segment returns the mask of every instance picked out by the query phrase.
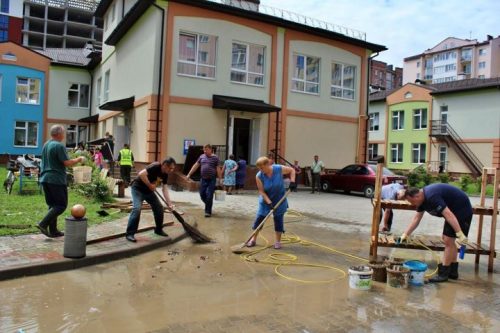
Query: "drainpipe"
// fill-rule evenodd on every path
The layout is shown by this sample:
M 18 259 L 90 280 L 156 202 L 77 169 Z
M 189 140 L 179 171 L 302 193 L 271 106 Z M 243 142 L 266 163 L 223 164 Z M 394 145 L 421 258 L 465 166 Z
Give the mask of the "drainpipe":
M 163 60 L 164 34 L 165 14 L 165 10 L 159 6 L 155 3 L 153 3 L 153 6 L 160 10 L 162 15 L 161 30 L 161 36 L 159 58 L 158 84 L 157 99 L 157 108 L 156 117 L 157 115 L 156 125 L 155 160 L 158 161 L 160 153 L 159 150 L 159 121 L 161 110 L 160 112 L 161 92 L 162 80 Z
M 87 69 L 88 72 L 90 76 L 89 98 L 89 117 L 93 116 L 92 115 L 92 110 L 93 98 L 92 100 L 93 94 L 93 74 L 91 70 Z M 91 123 L 87 124 L 87 141 L 90 141 L 90 124 Z
M 367 67 L 368 75 L 367 84 L 366 105 L 366 112 L 367 120 L 366 118 L 367 125 L 365 131 L 366 131 L 365 140 L 365 151 L 364 153 L 365 159 L 362 163 L 367 163 L 368 161 L 368 152 L 367 154 L 368 149 L 369 121 L 369 102 L 371 74 L 372 60 L 379 55 L 379 52 L 377 52 L 368 57 L 368 69 Z

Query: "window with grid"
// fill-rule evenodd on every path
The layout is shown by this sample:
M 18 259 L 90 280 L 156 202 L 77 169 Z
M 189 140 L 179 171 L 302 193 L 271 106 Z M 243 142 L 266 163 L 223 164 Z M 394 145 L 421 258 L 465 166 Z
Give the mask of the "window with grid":
M 17 77 L 16 86 L 16 103 L 27 104 L 40 104 L 40 79 L 29 78 L 23 77 Z
M 110 77 L 110 70 L 109 70 L 105 72 L 104 81 L 104 87 L 103 98 L 103 102 L 105 102 L 108 100 L 109 96 Z
M 397 111 L 393 111 L 392 114 L 392 130 L 403 130 L 404 128 L 404 112 L 403 110 L 399 110 Z
M 419 143 L 417 144 L 412 144 L 412 163 L 419 163 L 417 164 L 425 163 L 426 159 L 426 144 Z
M 333 63 L 332 66 L 331 93 L 331 97 L 352 100 L 354 100 L 355 96 L 355 83 L 356 67 L 352 65 L 348 65 L 337 63 Z
M 232 47 L 231 82 L 246 83 L 244 84 L 263 85 L 264 83 L 264 54 L 265 48 L 264 46 L 254 45 L 236 42 L 233 42 Z
M 97 80 L 96 89 L 96 100 L 98 107 L 101 103 L 101 94 L 102 78 L 100 78 Z
M 0 42 L 3 42 L 8 41 L 8 35 L 9 17 L 6 15 L 0 15 Z
M 320 66 L 320 58 L 312 57 L 303 55 L 293 54 L 293 61 L 294 67 L 292 81 L 292 91 L 296 92 L 300 92 L 314 94 L 319 94 Z
M 427 109 L 423 108 L 424 109 L 417 109 L 413 110 L 413 129 L 419 130 L 422 129 L 426 129 L 427 127 Z
M 368 147 L 368 159 L 371 160 L 375 160 L 377 158 L 378 154 L 378 144 L 369 144 Z
M 68 91 L 68 106 L 73 107 L 84 108 L 88 108 L 89 104 L 89 84 L 71 84 L 71 85 Z
M 378 131 L 379 129 L 379 113 L 377 112 L 373 113 L 372 112 L 369 116 L 369 131 Z
M 9 0 L 0 0 L 0 12 L 7 13 L 9 12 Z
M 401 143 L 397 143 L 395 144 L 391 144 L 391 162 L 394 163 L 402 163 L 403 161 L 403 144 Z
M 16 121 L 14 131 L 14 146 L 21 147 L 38 147 L 38 122 L 20 121 Z
M 215 78 L 216 68 L 216 51 L 217 37 L 208 35 L 186 33 L 181 32 L 179 36 L 179 51 L 177 69 L 177 73 L 181 75 L 206 78 Z

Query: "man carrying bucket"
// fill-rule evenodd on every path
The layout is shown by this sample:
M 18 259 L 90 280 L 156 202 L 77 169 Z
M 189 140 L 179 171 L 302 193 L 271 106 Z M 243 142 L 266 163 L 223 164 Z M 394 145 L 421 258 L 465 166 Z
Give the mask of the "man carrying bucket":
M 398 238 L 398 243 L 407 241 L 409 235 L 416 229 L 420 222 L 425 211 L 432 215 L 445 218 L 442 238 L 445 246 L 442 263 L 438 267 L 438 275 L 430 279 L 430 282 L 444 282 L 450 279 L 458 280 L 458 264 L 457 260 L 458 252 L 458 248 L 468 243 L 467 236 L 469 231 L 473 213 L 471 204 L 469 198 L 464 192 L 457 188 L 448 184 L 432 184 L 421 189 L 415 188 L 410 188 L 400 195 L 400 199 L 405 199 L 413 205 L 417 207 L 417 211 L 411 223 L 403 234 Z

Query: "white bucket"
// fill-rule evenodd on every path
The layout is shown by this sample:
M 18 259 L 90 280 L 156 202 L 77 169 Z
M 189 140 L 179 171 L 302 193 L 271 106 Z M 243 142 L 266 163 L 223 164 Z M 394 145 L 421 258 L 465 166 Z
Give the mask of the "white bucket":
M 360 290 L 370 290 L 372 285 L 372 279 L 373 271 L 370 267 L 366 266 L 351 266 L 348 271 L 349 275 L 349 284 L 350 288 Z
M 73 167 L 73 170 L 74 182 L 78 184 L 89 183 L 91 182 L 92 168 L 93 167 L 85 166 L 76 166 L 78 167 Z
M 226 191 L 220 190 L 216 190 L 215 193 L 215 200 L 218 201 L 225 201 L 226 193 Z

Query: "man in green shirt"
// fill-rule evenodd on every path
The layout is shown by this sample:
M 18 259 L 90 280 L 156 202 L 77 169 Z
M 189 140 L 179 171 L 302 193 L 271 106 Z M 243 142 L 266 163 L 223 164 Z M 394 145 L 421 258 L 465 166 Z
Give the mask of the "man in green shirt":
M 41 222 L 38 223 L 37 227 L 42 233 L 48 237 L 60 237 L 65 234 L 57 229 L 57 218 L 66 210 L 68 203 L 67 181 L 66 168 L 85 161 L 85 157 L 81 156 L 74 159 L 69 159 L 65 146 L 61 143 L 65 137 L 65 130 L 63 126 L 59 125 L 53 125 L 50 130 L 51 139 L 45 143 L 42 150 L 41 163 L 41 171 L 40 182 L 44 190 L 45 200 L 49 208 L 48 212 Z
M 324 166 L 323 162 L 319 160 L 319 156 L 315 154 L 314 159 L 314 161 L 311 167 L 312 185 L 312 192 L 310 193 L 315 193 L 316 188 L 318 192 L 319 195 L 321 186 L 320 183 L 320 176 L 321 174 L 324 170 Z

